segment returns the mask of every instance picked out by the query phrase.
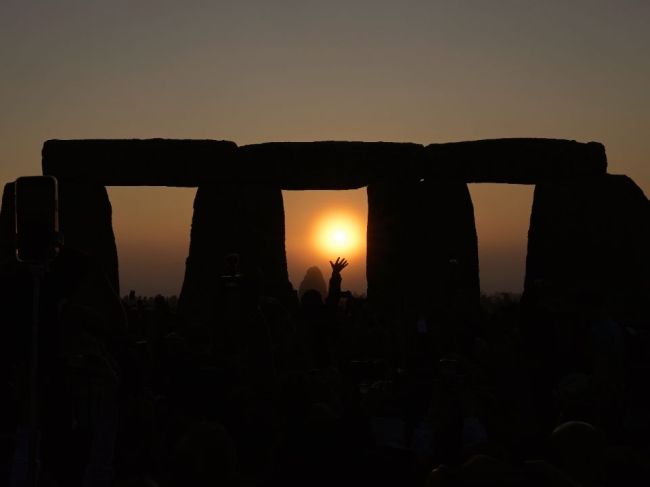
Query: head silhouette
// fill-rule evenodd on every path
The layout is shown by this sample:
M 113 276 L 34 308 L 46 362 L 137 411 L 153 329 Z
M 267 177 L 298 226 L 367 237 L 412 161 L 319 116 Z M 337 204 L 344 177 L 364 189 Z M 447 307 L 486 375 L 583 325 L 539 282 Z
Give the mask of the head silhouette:
M 299 287 L 299 297 L 302 298 L 305 293 L 311 290 L 317 291 L 321 297 L 326 295 L 327 293 L 326 283 L 321 270 L 316 265 L 307 269 L 306 273 Z
M 558 466 L 567 472 L 572 477 L 582 483 L 590 484 L 598 474 L 598 467 L 602 462 L 606 444 L 603 433 L 590 424 L 582 421 L 570 421 L 558 426 L 551 434 L 551 444 L 553 453 Z

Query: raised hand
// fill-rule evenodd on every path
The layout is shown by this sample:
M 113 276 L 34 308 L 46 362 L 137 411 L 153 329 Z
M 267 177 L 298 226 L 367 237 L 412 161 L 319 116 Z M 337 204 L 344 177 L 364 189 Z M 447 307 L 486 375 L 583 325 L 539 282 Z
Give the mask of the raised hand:
M 339 274 L 348 264 L 347 260 L 344 258 L 342 259 L 338 256 L 335 262 L 329 261 L 332 268 L 332 272 L 336 274 Z

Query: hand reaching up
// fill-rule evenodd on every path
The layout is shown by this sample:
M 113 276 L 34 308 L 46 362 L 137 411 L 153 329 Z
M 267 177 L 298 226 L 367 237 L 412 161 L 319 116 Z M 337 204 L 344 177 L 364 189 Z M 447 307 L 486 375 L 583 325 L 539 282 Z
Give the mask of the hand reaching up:
M 335 262 L 329 261 L 332 268 L 333 275 L 334 274 L 340 274 L 340 273 L 348 264 L 347 260 L 344 258 L 342 259 L 338 256 Z

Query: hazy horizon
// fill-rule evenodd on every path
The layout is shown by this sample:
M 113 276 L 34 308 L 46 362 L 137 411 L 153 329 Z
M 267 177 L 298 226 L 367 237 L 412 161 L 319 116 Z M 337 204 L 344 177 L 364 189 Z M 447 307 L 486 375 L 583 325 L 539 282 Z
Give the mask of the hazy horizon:
M 133 289 L 143 295 L 178 295 L 181 288 L 189 246 L 192 208 L 196 188 L 108 187 L 109 197 L 113 203 L 113 222 L 120 266 L 120 286 L 122 295 Z M 481 184 L 468 184 L 474 205 L 479 247 L 481 290 L 486 293 L 505 292 L 520 293 L 523 289 L 527 236 L 533 189 L 530 185 Z M 314 243 L 314 230 L 322 216 L 344 211 L 358 220 L 364 240 L 362 247 L 354 252 L 343 253 L 350 263 L 343 273 L 344 280 L 343 287 L 359 295 L 366 292 L 366 268 L 365 229 L 367 222 L 366 188 L 356 190 L 334 191 L 283 191 L 285 206 L 285 239 L 289 276 L 294 288 L 298 288 L 307 269 L 312 266 L 318 266 L 327 280 L 330 272 L 329 260 L 333 260 L 340 255 L 325 252 Z M 509 203 L 512 198 L 528 202 L 513 208 Z M 165 245 L 160 244 L 161 239 L 165 239 Z

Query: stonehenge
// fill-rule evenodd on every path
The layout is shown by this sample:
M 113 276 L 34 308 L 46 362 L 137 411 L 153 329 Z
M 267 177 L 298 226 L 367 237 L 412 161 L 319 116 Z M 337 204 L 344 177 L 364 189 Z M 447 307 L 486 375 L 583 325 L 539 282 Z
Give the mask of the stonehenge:
M 282 190 L 350 189 L 368 187 L 367 267 L 368 297 L 372 305 L 392 313 L 397 306 L 411 311 L 426 308 L 444 309 L 461 296 L 463 308 L 477 308 L 480 296 L 478 249 L 473 207 L 467 184 L 481 182 L 536 185 L 530 223 L 523 302 L 535 304 L 549 294 L 566 304 L 578 302 L 575 290 L 591 286 L 619 311 L 634 312 L 631 302 L 647 294 L 650 263 L 647 251 L 649 237 L 648 199 L 628 177 L 608 174 L 605 148 L 599 143 L 549 139 L 498 139 L 423 145 L 411 143 L 373 142 L 276 142 L 239 146 L 231 141 L 150 139 L 146 140 L 48 140 L 42 149 L 42 174 L 56 176 L 60 183 L 61 225 L 66 244 L 87 252 L 100 262 L 113 285 L 118 289 L 118 261 L 111 221 L 111 207 L 104 187 L 115 185 L 145 185 L 197 187 L 189 252 L 180 301 L 182 309 L 198 319 L 206 313 L 199 304 L 213 291 L 214 276 L 218 276 L 226 253 L 239 252 L 247 272 L 255 275 L 261 292 L 281 299 L 290 289 L 285 256 Z M 11 185 L 6 185 L 0 215 L 0 250 L 11 248 Z

